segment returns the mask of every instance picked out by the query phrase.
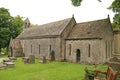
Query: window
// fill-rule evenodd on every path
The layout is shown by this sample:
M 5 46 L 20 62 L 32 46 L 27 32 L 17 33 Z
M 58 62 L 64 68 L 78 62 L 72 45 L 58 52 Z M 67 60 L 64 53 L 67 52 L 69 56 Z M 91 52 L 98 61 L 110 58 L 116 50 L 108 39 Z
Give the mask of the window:
M 106 40 L 106 57 L 107 59 L 108 47 L 108 42 Z
M 71 57 L 71 44 L 69 44 L 69 54 Z
M 32 52 L 32 44 L 31 46 L 31 54 Z
M 40 44 L 39 46 L 39 55 L 40 53 Z
M 51 45 L 49 45 L 49 51 L 51 54 Z
M 88 48 L 88 57 L 90 57 L 91 53 L 91 45 L 89 43 Z

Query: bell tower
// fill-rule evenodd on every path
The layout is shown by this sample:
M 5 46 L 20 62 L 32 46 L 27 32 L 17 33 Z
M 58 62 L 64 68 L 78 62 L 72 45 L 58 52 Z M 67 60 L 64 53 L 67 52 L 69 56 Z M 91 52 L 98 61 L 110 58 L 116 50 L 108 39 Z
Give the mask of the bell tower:
M 27 17 L 24 21 L 23 28 L 23 30 L 29 28 L 31 23 L 30 22 L 28 18 Z

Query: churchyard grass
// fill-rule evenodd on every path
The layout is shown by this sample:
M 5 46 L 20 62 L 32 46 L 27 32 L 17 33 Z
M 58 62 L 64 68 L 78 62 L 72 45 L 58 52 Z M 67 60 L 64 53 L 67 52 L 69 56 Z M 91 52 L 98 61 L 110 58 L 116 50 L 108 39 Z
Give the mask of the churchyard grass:
M 94 66 L 92 65 L 84 65 L 72 63 L 64 62 L 48 62 L 44 64 L 38 62 L 40 61 L 36 60 L 35 64 L 24 64 L 22 60 L 22 58 L 18 58 L 16 62 L 15 63 L 15 67 L 13 68 L 8 68 L 5 70 L 0 70 L 0 80 L 83 80 L 83 79 L 85 75 L 85 70 L 84 72 L 85 67 L 86 67 L 91 70 L 94 70 Z M 96 69 L 105 70 L 107 69 L 107 66 L 100 65 L 96 67 L 98 68 Z

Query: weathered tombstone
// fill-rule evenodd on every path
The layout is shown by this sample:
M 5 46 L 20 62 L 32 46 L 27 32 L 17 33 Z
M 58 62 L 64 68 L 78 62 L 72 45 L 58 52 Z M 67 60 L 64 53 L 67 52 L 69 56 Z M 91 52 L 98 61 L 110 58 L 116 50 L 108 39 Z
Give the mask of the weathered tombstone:
M 3 60 L 3 64 L 6 62 L 10 62 L 12 61 L 8 58 L 4 59 Z
M 47 61 L 45 56 L 43 56 L 43 61 L 42 59 L 43 62 L 41 63 L 46 63 Z
M 0 70 L 6 69 L 8 67 L 4 64 L 0 64 Z
M 29 58 L 27 57 L 23 57 L 23 62 L 25 63 L 29 63 Z
M 16 65 L 12 62 L 6 62 L 5 61 L 4 65 L 5 63 L 8 68 L 12 68 Z
M 29 63 L 31 63 L 31 64 L 35 63 L 35 56 L 33 55 L 29 55 Z
M 55 52 L 52 50 L 50 54 L 50 61 L 54 61 L 55 59 Z
M 13 62 L 14 62 L 18 59 L 15 57 L 9 57 L 9 59 Z

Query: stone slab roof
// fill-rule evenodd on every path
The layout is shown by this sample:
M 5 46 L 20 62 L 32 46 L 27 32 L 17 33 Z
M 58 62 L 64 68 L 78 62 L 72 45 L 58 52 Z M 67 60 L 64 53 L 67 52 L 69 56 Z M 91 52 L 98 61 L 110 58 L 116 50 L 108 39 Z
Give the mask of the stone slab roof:
M 60 36 L 60 35 L 63 31 L 67 25 L 68 25 L 72 18 L 68 18 L 63 20 L 62 20 L 50 23 L 41 25 L 37 27 L 30 28 L 26 29 L 17 37 L 18 39 L 31 38 L 43 38 L 46 37 L 44 38 L 49 37 L 55 37 Z
M 107 28 L 108 30 L 107 26 L 108 27 L 110 23 L 108 18 L 100 20 L 99 20 L 87 22 L 79 23 L 75 25 L 77 26 L 75 26 L 67 39 L 84 39 L 82 38 L 86 39 L 88 38 L 91 39 L 89 38 L 93 39 L 91 38 L 95 39 L 99 39 L 103 38 L 103 37 L 106 33 Z

